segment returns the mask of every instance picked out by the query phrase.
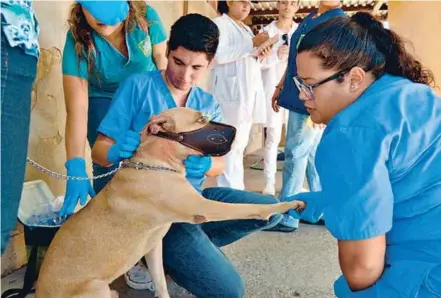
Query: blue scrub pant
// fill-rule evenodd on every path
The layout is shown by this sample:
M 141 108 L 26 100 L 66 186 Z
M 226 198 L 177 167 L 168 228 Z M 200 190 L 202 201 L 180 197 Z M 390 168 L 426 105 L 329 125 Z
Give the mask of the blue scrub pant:
M 12 48 L 2 33 L 1 40 L 1 183 L 0 187 L 1 191 L 1 253 L 3 254 L 9 241 L 10 234 L 17 222 L 17 216 L 23 185 L 25 174 L 26 160 L 28 145 L 31 105 L 31 98 L 32 86 L 36 76 L 37 58 L 26 54 L 21 48 L 16 47 Z
M 206 223 L 199 225 L 180 223 L 173 224 L 163 240 L 163 255 L 165 271 L 172 277 L 175 282 L 199 298 L 214 298 L 218 297 L 239 298 L 245 297 L 245 284 L 233 265 L 223 253 L 220 248 L 236 241 L 254 232 L 270 228 L 278 224 L 282 218 L 281 214 L 272 216 L 269 221 L 259 220 L 235 220 Z M 273 204 L 278 202 L 275 197 L 228 188 L 217 187 L 204 189 L 202 194 L 206 199 L 223 202 L 232 203 L 267 204 Z M 94 98 L 89 101 L 88 140 L 92 147 L 97 137 L 97 128 L 108 110 L 110 105 L 110 100 L 105 98 Z M 97 194 L 113 177 L 95 180 L 93 185 Z M 106 168 L 93 164 L 93 174 L 98 175 L 108 172 L 113 168 Z
M 334 292 L 337 298 L 379 298 L 388 297 L 437 298 L 441 298 L 441 264 L 437 264 L 414 261 L 408 261 L 409 265 L 405 266 L 401 265 L 397 272 L 388 275 L 388 269 L 386 269 L 382 276 L 373 286 L 364 290 L 353 292 L 350 289 L 343 275 L 334 284 Z
M 289 110 L 289 116 L 288 121 L 284 155 L 285 155 L 283 174 L 282 187 L 279 198 L 282 202 L 286 198 L 302 191 L 302 189 L 306 173 L 307 182 L 311 191 L 320 191 L 321 187 L 318 174 L 315 165 L 315 154 L 323 132 L 311 128 L 306 122 L 308 115 L 298 113 Z M 298 220 L 285 215 L 282 224 L 291 227 L 298 227 Z

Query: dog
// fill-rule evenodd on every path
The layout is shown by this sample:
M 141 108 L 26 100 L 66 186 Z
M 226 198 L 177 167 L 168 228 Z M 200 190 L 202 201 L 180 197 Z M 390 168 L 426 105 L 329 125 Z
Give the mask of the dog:
M 187 182 L 183 162 L 189 154 L 202 154 L 198 150 L 174 140 L 158 135 L 186 133 L 203 130 L 211 122 L 205 119 L 201 113 L 188 108 L 175 108 L 166 111 L 150 121 L 142 131 L 141 144 L 129 162 L 139 167 L 122 167 L 103 190 L 82 209 L 70 217 L 61 227 L 53 239 L 42 264 L 36 286 L 36 298 L 118 298 L 117 292 L 110 289 L 109 284 L 133 267 L 145 255 L 155 287 L 156 295 L 162 298 L 169 298 L 162 260 L 162 240 L 172 223 L 177 222 L 199 224 L 206 222 L 240 219 L 256 219 L 267 220 L 274 214 L 286 212 L 291 209 L 302 210 L 305 206 L 303 202 L 295 201 L 267 205 L 251 204 L 230 204 L 207 200 Z

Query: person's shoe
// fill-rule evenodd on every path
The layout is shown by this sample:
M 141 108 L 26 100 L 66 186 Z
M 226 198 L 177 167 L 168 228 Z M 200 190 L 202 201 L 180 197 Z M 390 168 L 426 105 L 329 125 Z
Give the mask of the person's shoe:
M 262 192 L 262 194 L 267 195 L 269 195 L 274 196 L 276 192 L 275 191 L 275 187 L 274 183 L 267 182 L 265 187 Z
M 313 225 L 324 226 L 325 226 L 325 221 L 324 219 L 320 219 L 320 220 L 314 223 L 309 222 L 305 220 L 300 219 L 300 221 L 299 222 L 303 224 Z
M 155 289 L 154 284 L 146 266 L 140 261 L 132 268 L 124 274 L 124 278 L 127 285 L 131 288 L 137 290 L 149 290 L 154 293 Z
M 298 226 L 297 227 L 297 223 L 293 223 L 294 219 L 288 215 L 287 214 L 283 214 L 283 218 L 282 219 L 278 224 L 273 227 L 266 229 L 262 230 L 264 231 L 275 232 L 283 232 L 288 233 L 296 231 Z

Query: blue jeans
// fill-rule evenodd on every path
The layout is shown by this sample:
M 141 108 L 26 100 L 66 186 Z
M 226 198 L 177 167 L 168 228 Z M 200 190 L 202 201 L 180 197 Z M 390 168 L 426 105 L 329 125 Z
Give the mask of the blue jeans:
M 10 234 L 16 224 L 19 205 L 24 181 L 26 161 L 28 146 L 32 86 L 36 76 L 37 58 L 26 54 L 22 49 L 17 47 L 12 48 L 2 33 L 1 40 L 1 156 L 1 253 L 3 254 L 6 247 L 9 241 Z
M 321 138 L 322 131 L 311 128 L 306 121 L 309 116 L 291 111 L 290 110 L 289 114 L 285 148 L 285 156 L 283 172 L 283 182 L 281 192 L 279 198 L 282 202 L 286 198 L 295 194 L 301 192 L 306 174 L 309 187 L 311 191 L 320 191 L 321 187 L 318 174 L 315 165 L 315 156 L 317 148 Z M 282 223 L 286 222 L 290 227 L 298 227 L 298 220 L 290 218 L 286 215 Z
M 279 214 L 272 217 L 269 221 L 257 220 L 234 220 L 206 223 L 199 225 L 180 223 L 173 224 L 163 240 L 163 254 L 165 271 L 170 275 L 175 282 L 199 298 L 217 297 L 240 298 L 245 297 L 245 283 L 233 265 L 219 248 L 232 243 L 254 232 L 273 227 L 283 218 Z M 207 199 L 221 202 L 232 203 L 267 204 L 277 203 L 275 197 L 228 188 L 216 187 L 204 189 L 202 195 Z

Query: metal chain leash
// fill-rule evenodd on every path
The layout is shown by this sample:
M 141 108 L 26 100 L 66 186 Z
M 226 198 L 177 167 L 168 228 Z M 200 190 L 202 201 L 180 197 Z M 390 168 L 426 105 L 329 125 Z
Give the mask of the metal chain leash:
M 69 176 L 52 171 L 39 164 L 33 160 L 31 158 L 27 157 L 27 163 L 31 165 L 31 166 L 44 173 L 48 174 L 48 175 L 57 179 L 70 180 L 75 180 L 79 181 L 86 180 L 94 180 L 103 178 L 112 175 L 118 171 L 122 166 L 122 162 L 120 162 L 118 167 L 111 171 L 107 173 L 96 176 L 90 177 L 85 177 Z

